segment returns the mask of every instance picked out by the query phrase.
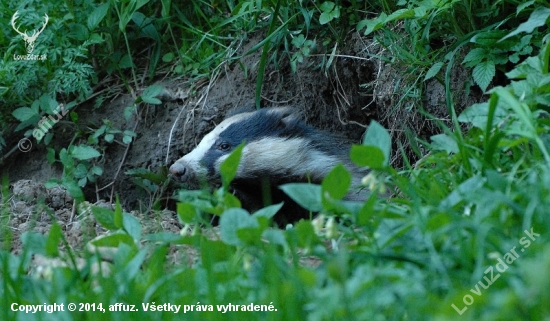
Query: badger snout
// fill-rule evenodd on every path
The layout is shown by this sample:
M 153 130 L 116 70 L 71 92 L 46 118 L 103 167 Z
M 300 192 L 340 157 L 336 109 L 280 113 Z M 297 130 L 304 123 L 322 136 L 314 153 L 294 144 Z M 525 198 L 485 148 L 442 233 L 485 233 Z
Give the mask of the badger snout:
M 190 170 L 183 164 L 179 162 L 175 162 L 169 169 L 169 171 L 177 180 L 182 181 L 187 181 L 190 175 Z

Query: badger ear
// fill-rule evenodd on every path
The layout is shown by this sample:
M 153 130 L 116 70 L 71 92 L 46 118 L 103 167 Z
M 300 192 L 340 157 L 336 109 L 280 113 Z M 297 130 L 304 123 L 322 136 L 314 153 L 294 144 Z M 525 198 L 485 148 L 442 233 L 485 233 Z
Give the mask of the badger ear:
M 278 110 L 276 112 L 281 116 L 280 120 L 282 124 L 286 127 L 290 127 L 295 124 L 301 120 L 299 115 L 294 108 L 288 107 L 283 107 L 279 108 L 275 108 Z

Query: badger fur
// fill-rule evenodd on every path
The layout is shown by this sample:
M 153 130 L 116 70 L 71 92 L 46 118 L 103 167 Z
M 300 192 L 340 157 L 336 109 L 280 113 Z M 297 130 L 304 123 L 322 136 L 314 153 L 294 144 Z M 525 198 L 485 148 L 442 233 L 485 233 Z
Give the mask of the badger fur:
M 170 172 L 176 180 L 192 185 L 204 179 L 211 185 L 221 184 L 221 178 L 219 171 L 220 165 L 239 144 L 246 142 L 242 152 L 241 160 L 231 187 L 246 209 L 253 211 L 271 203 L 286 202 L 276 217 L 276 221 L 285 223 L 308 217 L 309 213 L 293 202 L 277 186 L 293 182 L 308 182 L 320 184 L 323 179 L 337 164 L 342 163 L 352 174 L 352 189 L 345 199 L 352 200 L 364 199 L 365 195 L 357 192 L 357 188 L 366 171 L 355 166 L 349 159 L 350 146 L 343 139 L 313 128 L 301 121 L 289 106 L 281 108 L 267 108 L 256 111 L 239 113 L 224 120 L 202 139 L 195 149 L 175 162 L 170 168 Z M 266 185 L 269 191 L 266 201 Z

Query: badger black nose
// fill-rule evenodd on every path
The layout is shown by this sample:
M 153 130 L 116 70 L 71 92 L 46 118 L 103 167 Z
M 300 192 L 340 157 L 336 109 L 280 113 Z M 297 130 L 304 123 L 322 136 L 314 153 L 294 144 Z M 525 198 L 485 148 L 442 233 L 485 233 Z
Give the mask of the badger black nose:
M 175 162 L 169 169 L 170 173 L 179 180 L 185 180 L 187 172 L 189 171 L 187 169 L 183 164 Z

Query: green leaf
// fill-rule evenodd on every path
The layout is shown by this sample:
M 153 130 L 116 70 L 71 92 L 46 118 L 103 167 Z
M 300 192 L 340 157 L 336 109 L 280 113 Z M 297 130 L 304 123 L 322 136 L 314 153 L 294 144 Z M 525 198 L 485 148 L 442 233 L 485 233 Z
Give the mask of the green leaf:
M 157 98 L 156 97 L 162 93 L 164 89 L 162 86 L 158 85 L 152 85 L 144 90 L 141 96 L 142 100 L 147 103 L 152 104 L 161 104 L 162 102 Z
M 458 118 L 458 121 L 471 124 L 476 127 L 484 130 L 487 126 L 488 116 L 489 107 L 487 102 L 484 103 L 474 104 L 463 111 Z M 507 112 L 502 108 L 497 108 L 493 117 L 493 121 L 491 127 L 503 121 L 507 116 Z
M 74 181 L 69 178 L 64 177 L 62 183 L 62 184 L 73 198 L 77 200 L 82 201 L 84 200 L 84 195 L 79 185 Z
M 300 220 L 295 226 L 296 233 L 298 237 L 298 246 L 304 248 L 308 248 L 313 244 L 319 242 L 319 238 L 316 234 L 311 221 L 307 220 Z
M 88 29 L 91 31 L 95 29 L 104 18 L 106 15 L 109 9 L 110 2 L 108 1 L 93 10 L 91 14 L 88 16 L 87 23 Z
M 323 12 L 320 16 L 319 21 L 320 25 L 323 25 L 328 23 L 329 22 L 333 19 L 331 15 L 329 13 L 325 12 Z
M 363 145 L 368 146 L 374 146 L 379 148 L 382 152 L 384 157 L 383 164 L 388 165 L 389 163 L 391 147 L 391 138 L 389 132 L 381 125 L 377 122 L 373 120 L 370 124 L 365 134 L 363 141 Z
M 255 217 L 265 217 L 270 219 L 271 218 L 282 208 L 283 204 L 284 203 L 278 203 L 280 204 L 276 204 L 268 206 L 257 211 L 251 216 Z
M 335 3 L 330 1 L 324 1 L 320 6 L 320 10 L 324 12 L 329 12 L 333 10 L 335 6 Z
M 323 207 L 321 196 L 321 186 L 305 183 L 292 183 L 281 185 L 279 188 L 285 192 L 292 199 L 301 206 L 306 209 L 313 212 L 319 212 Z
M 123 217 L 122 212 L 123 214 L 122 208 L 118 197 L 117 195 L 116 200 L 115 209 L 113 215 L 113 222 L 116 228 L 119 229 L 123 227 Z
M 523 32 L 532 33 L 534 29 L 546 24 L 546 21 L 550 15 L 550 9 L 543 6 L 539 6 L 532 12 L 528 20 L 520 25 L 513 31 L 498 41 L 502 41 L 508 38 Z
M 339 164 L 331 170 L 323 180 L 321 185 L 322 189 L 322 194 L 325 198 L 325 192 L 329 194 L 331 198 L 339 200 L 343 198 L 346 195 L 351 184 L 351 175 L 348 170 L 345 169 L 343 165 Z
M 104 138 L 106 142 L 111 143 L 114 141 L 114 135 L 109 133 L 110 134 L 106 134 Z
M 462 62 L 462 64 L 464 64 L 469 67 L 473 66 L 477 64 L 483 60 L 487 55 L 487 53 L 485 49 L 481 48 L 475 48 L 471 50 L 470 50 Z M 471 64 L 466 64 L 469 63 Z
M 375 213 L 374 211 L 374 207 L 377 197 L 373 193 L 364 204 L 359 211 L 357 215 L 357 224 L 364 226 L 368 226 L 371 225 L 371 219 Z
M 473 71 L 473 76 L 474 80 L 482 90 L 484 93 L 495 75 L 495 65 L 493 61 L 487 60 L 477 64 Z
M 71 149 L 70 154 L 73 158 L 75 158 L 79 160 L 86 160 L 97 157 L 101 156 L 101 154 L 96 150 L 92 147 L 87 145 L 79 145 Z
M 222 177 L 222 182 L 224 187 L 227 188 L 236 175 L 244 146 L 246 144 L 243 142 L 233 151 L 230 154 L 220 165 L 220 173 Z
M 92 212 L 97 221 L 105 228 L 109 230 L 117 230 L 117 226 L 115 225 L 114 216 L 114 212 L 111 210 L 102 207 L 92 206 Z
M 427 72 L 424 78 L 424 81 L 428 80 L 436 76 L 439 72 L 443 65 L 443 62 L 439 62 L 432 65 L 432 66 Z
M 185 224 L 192 223 L 197 216 L 197 209 L 190 203 L 180 202 L 178 203 L 177 204 L 177 214 L 180 221 Z
M 167 177 L 167 173 L 163 173 L 161 170 L 159 174 L 158 174 L 147 169 L 143 168 L 137 168 L 126 171 L 125 174 L 131 176 L 146 179 L 156 184 L 161 184 L 166 181 Z
M 433 149 L 438 150 L 443 150 L 447 152 L 448 154 L 453 153 L 458 153 L 459 151 L 458 145 L 455 139 L 445 134 L 439 134 L 431 137 L 432 143 L 431 145 Z
M 46 254 L 50 256 L 58 256 L 59 253 L 58 250 L 59 243 L 62 237 L 62 231 L 60 225 L 56 222 L 54 222 L 51 227 L 46 240 L 45 246 Z
M 245 228 L 258 228 L 259 226 L 257 219 L 251 216 L 246 210 L 238 208 L 232 208 L 227 210 L 221 215 L 220 222 L 220 226 L 221 238 L 226 244 L 233 245 L 239 245 L 243 244 L 241 238 L 239 238 L 238 233 L 239 230 Z
M 39 117 L 38 113 L 32 109 L 28 107 L 23 107 L 15 109 L 12 113 L 12 114 L 17 120 L 22 121 L 20 122 L 26 121 L 34 117 Z
M 141 237 L 141 225 L 138 219 L 132 215 L 128 213 L 123 213 L 123 227 L 126 232 L 135 240 L 140 241 Z
M 90 241 L 90 244 L 96 247 L 109 247 L 116 248 L 123 244 L 130 245 L 128 246 L 134 247 L 136 246 L 133 238 L 129 234 L 121 233 L 115 233 L 110 235 L 102 236 Z M 93 206 L 92 209 L 93 212 Z
M 52 165 L 55 161 L 55 150 L 52 148 L 48 147 L 47 149 L 47 153 L 46 158 L 49 164 Z
M 384 167 L 384 162 L 385 158 L 380 148 L 372 146 L 353 145 L 351 151 L 350 157 L 353 162 L 362 167 L 369 167 L 373 169 L 380 169 Z

